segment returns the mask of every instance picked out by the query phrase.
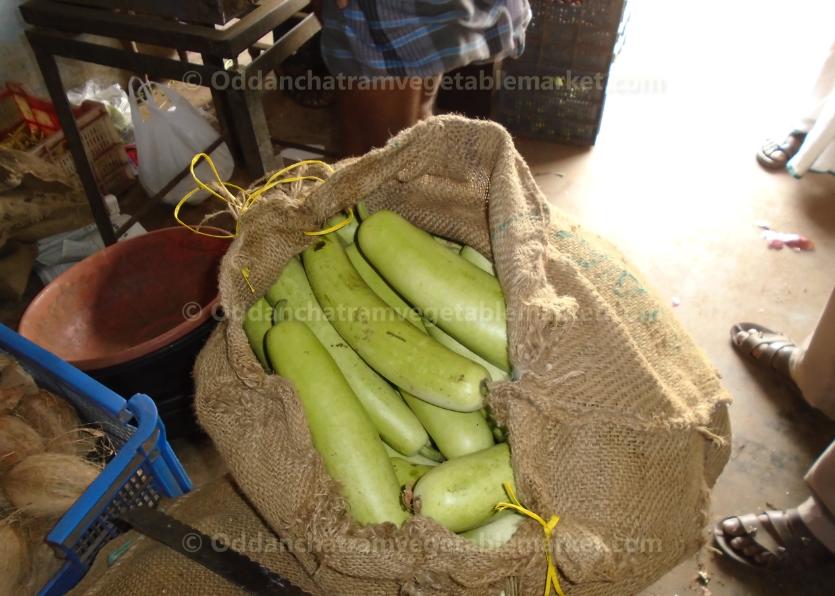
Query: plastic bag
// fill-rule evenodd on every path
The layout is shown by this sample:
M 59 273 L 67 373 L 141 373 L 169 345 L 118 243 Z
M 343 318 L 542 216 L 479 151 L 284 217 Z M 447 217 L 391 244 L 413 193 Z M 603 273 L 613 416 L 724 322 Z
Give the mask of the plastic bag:
M 119 84 L 108 85 L 97 80 L 87 80 L 84 86 L 67 91 L 67 96 L 70 102 L 75 105 L 80 105 L 86 100 L 92 100 L 104 104 L 110 117 L 111 121 L 123 140 L 127 143 L 133 142 L 133 129 L 128 96 Z
M 180 171 L 189 166 L 194 155 L 203 151 L 220 136 L 191 104 L 172 88 L 151 82 L 145 83 L 135 77 L 129 82 L 129 99 L 139 164 L 139 180 L 146 192 L 153 196 L 174 178 Z M 234 162 L 226 143 L 222 143 L 210 155 L 222 179 L 226 180 L 233 174 Z M 186 177 L 162 198 L 164 202 L 172 205 L 177 204 L 184 195 L 196 186 L 191 177 Z M 136 88 L 144 89 L 148 117 L 144 120 L 137 105 Z M 214 179 L 207 163 L 203 161 L 195 170 L 195 174 L 202 180 Z M 205 190 L 192 195 L 187 203 L 197 205 L 209 196 Z M 153 93 L 157 89 L 168 101 L 169 105 L 164 108 L 158 105 Z

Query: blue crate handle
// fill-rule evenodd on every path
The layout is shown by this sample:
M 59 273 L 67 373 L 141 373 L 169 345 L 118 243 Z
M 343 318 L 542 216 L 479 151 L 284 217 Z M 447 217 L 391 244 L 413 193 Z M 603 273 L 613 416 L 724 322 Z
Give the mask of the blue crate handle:
M 106 422 L 110 429 L 121 429 L 127 438 L 99 475 L 48 534 L 47 541 L 63 553 L 66 561 L 62 568 L 39 593 L 44 595 L 63 594 L 74 586 L 86 573 L 93 557 L 104 544 L 116 535 L 112 529 L 79 556 L 77 545 L 79 537 L 96 525 L 106 523 L 105 514 L 113 517 L 114 499 L 119 498 L 118 505 L 125 503 L 123 490 L 137 473 L 142 474 L 159 494 L 169 497 L 178 497 L 192 489 L 191 481 L 167 441 L 165 429 L 152 399 L 143 393 L 126 400 L 68 363 L 0 324 L 0 349 L 13 355 L 33 376 L 38 384 L 68 398 L 81 412 L 91 410 L 104 420 L 87 420 L 87 422 Z

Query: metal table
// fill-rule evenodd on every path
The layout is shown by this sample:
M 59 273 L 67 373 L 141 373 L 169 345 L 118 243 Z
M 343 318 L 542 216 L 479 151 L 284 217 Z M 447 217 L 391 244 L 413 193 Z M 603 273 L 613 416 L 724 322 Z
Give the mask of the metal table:
M 128 1 L 120 0 L 113 3 L 82 0 L 99 6 L 84 6 L 53 0 L 29 0 L 20 7 L 24 20 L 32 26 L 26 33 L 41 71 L 98 228 L 105 244 L 113 244 L 125 229 L 113 230 L 102 194 L 96 181 L 68 102 L 55 58 L 59 56 L 127 70 L 142 75 L 179 80 L 211 88 L 212 76 L 223 71 L 222 79 L 231 83 L 223 89 L 212 89 L 213 101 L 226 139 L 237 163 L 244 166 L 250 177 L 258 178 L 274 168 L 275 157 L 263 107 L 262 91 L 244 83 L 262 79 L 320 30 L 315 15 L 300 11 L 309 5 L 309 0 L 265 0 L 253 5 L 237 20 L 220 27 L 215 24 L 185 22 L 113 8 Z M 134 41 L 178 50 L 179 60 L 136 53 L 131 48 Z M 120 40 L 124 47 L 116 48 L 81 39 L 80 34 L 92 34 Z M 235 59 L 245 50 L 255 57 L 250 64 L 226 70 L 224 59 Z M 154 198 L 159 199 L 189 172 L 186 168 Z M 187 51 L 200 53 L 203 64 L 188 62 Z M 273 44 L 259 44 L 258 40 L 272 32 Z M 188 3 L 168 3 L 160 1 L 150 3 L 169 7 Z

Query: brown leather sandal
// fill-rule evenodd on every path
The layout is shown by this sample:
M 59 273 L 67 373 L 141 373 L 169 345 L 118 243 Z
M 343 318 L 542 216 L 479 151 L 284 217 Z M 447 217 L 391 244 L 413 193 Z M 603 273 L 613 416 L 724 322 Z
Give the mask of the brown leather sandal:
M 793 131 L 781 143 L 768 139 L 757 153 L 757 160 L 762 167 L 770 171 L 775 171 L 785 168 L 786 165 L 799 150 L 806 137 L 806 132 Z
M 758 515 L 753 513 L 725 518 L 716 525 L 713 532 L 716 545 L 727 557 L 747 567 L 777 569 L 814 567 L 831 559 L 832 555 L 811 533 L 801 519 L 796 508 L 785 511 L 770 510 Z M 728 525 L 734 526 L 729 532 Z
M 734 347 L 739 353 L 750 357 L 763 366 L 775 371 L 794 388 L 794 382 L 791 377 L 789 364 L 792 355 L 798 348 L 796 344 L 786 336 L 754 323 L 742 322 L 734 325 L 730 330 L 731 340 Z

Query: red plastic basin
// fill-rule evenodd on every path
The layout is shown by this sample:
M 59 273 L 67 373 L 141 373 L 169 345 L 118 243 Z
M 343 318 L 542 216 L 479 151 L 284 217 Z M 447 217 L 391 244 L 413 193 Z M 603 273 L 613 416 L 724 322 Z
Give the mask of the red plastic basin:
M 21 334 L 83 370 L 96 370 L 124 363 L 151 353 L 181 338 L 204 323 L 213 315 L 218 300 L 217 277 L 220 260 L 230 244 L 229 240 L 198 235 L 183 227 L 174 227 L 154 231 L 113 245 L 86 258 L 58 277 L 38 294 L 23 315 L 19 328 Z

